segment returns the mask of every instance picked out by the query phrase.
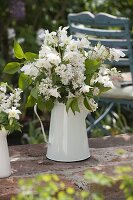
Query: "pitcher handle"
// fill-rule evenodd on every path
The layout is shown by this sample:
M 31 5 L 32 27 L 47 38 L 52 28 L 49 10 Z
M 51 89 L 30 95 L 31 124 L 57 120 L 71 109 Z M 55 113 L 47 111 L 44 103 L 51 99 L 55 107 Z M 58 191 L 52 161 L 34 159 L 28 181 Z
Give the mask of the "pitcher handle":
M 34 111 L 40 123 L 42 132 L 43 134 L 44 140 L 48 145 L 48 142 L 44 128 L 43 124 L 37 112 L 37 102 L 34 106 Z

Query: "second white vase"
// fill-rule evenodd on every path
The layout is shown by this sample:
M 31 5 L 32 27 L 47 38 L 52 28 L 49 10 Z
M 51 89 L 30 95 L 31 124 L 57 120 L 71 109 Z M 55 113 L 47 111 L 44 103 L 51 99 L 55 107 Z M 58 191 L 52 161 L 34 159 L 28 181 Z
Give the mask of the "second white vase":
M 11 174 L 11 170 L 10 161 L 8 148 L 7 139 L 7 133 L 5 133 L 5 131 L 0 130 L 0 178 L 2 178 L 9 177 Z

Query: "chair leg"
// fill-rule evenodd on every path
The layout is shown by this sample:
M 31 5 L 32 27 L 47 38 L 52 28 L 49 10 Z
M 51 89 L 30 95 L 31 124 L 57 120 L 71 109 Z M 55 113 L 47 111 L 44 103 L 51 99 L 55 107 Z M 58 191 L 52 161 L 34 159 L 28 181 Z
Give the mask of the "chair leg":
M 104 130 L 105 135 L 111 135 L 111 133 L 104 128 L 102 127 L 103 126 L 98 123 L 110 112 L 114 105 L 114 104 L 112 101 L 110 104 L 103 114 L 96 120 L 90 115 L 88 113 L 87 119 L 91 124 L 90 125 L 87 129 L 87 133 L 89 136 L 89 134 L 93 128 L 97 125 L 100 129 L 102 129 L 103 132 Z

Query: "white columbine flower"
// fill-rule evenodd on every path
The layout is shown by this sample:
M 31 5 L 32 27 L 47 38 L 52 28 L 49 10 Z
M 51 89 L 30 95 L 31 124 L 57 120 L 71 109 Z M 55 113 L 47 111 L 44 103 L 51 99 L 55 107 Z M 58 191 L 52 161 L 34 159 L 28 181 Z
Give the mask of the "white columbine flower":
M 109 74 L 109 69 L 105 66 L 107 65 L 102 65 L 99 69 L 99 74 L 101 75 L 105 75 Z
M 66 49 L 68 52 L 71 51 L 77 51 L 78 49 L 78 41 L 75 41 L 73 38 L 66 47 Z
M 35 63 L 36 68 L 40 70 L 43 70 L 44 68 L 47 69 L 47 70 L 52 68 L 52 64 L 45 58 L 41 58 L 43 59 L 38 59 Z
M 21 114 L 20 110 L 17 110 L 16 107 L 12 107 L 11 109 L 7 109 L 6 112 L 7 114 L 8 112 L 8 116 L 9 120 L 11 118 L 19 119 L 19 114 Z

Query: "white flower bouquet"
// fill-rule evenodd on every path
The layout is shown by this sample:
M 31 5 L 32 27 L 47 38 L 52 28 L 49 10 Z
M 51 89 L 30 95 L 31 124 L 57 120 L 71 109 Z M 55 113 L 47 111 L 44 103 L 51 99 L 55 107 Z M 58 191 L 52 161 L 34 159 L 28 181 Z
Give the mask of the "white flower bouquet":
M 19 101 L 21 100 L 20 95 L 22 91 L 21 89 L 17 88 L 13 90 L 7 83 L 0 83 L 0 130 L 2 130 L 2 132 L 9 133 L 10 133 L 16 130 L 21 130 L 21 126 L 19 122 L 18 123 L 19 117 L 19 116 L 21 113 L 20 108 L 19 110 L 20 105 Z M 12 92 L 9 92 L 10 91 Z
M 116 77 L 118 74 L 116 68 L 109 69 L 105 64 L 105 61 L 118 61 L 120 57 L 124 57 L 125 55 L 122 51 L 111 48 L 107 48 L 99 43 L 94 47 L 92 47 L 88 39 L 84 38 L 75 40 L 70 36 L 67 35 L 67 28 L 60 28 L 55 32 L 50 33 L 47 29 L 44 34 L 44 40 L 43 44 L 40 49 L 38 57 L 34 54 L 29 52 L 24 53 L 22 49 L 19 44 L 15 41 L 14 50 L 15 56 L 19 59 L 27 59 L 23 63 L 15 62 L 7 64 L 4 71 L 8 73 L 13 73 L 19 70 L 21 73 L 19 81 L 20 85 L 20 88 L 24 89 L 30 85 L 32 86 L 27 102 L 27 106 L 32 106 L 37 102 L 40 109 L 44 109 L 44 107 L 49 110 L 53 108 L 55 100 L 56 101 L 66 104 L 67 112 L 70 107 L 73 112 L 77 111 L 80 112 L 80 104 L 83 103 L 86 108 L 90 111 L 94 111 L 97 109 L 98 105 L 95 100 L 102 93 L 112 88 L 113 84 L 112 81 L 114 76 Z

